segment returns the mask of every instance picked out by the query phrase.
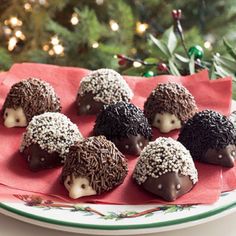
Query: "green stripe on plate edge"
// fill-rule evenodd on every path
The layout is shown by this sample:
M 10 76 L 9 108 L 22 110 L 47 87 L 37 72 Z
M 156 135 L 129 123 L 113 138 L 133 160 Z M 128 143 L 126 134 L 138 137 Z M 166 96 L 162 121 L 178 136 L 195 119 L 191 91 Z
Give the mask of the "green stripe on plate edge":
M 0 203 L 0 207 L 8 211 L 27 218 L 56 225 L 72 227 L 79 228 L 91 229 L 104 230 L 119 230 L 140 229 L 148 228 L 163 227 L 170 226 L 199 220 L 213 216 L 235 207 L 236 207 L 236 202 L 229 204 L 209 211 L 192 216 L 174 220 L 162 222 L 157 222 L 148 224 L 126 225 L 102 225 L 84 224 L 68 222 L 66 222 L 58 220 L 50 219 L 32 214 L 27 212 L 22 211 L 9 206 L 3 203 Z

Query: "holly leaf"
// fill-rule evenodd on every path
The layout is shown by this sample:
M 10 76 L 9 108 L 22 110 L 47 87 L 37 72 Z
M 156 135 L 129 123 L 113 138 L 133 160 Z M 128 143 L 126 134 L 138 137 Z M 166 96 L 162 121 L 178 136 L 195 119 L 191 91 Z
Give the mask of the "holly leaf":
M 159 49 L 166 57 L 166 58 L 170 58 L 171 56 L 171 54 L 166 44 L 162 42 L 156 38 L 152 35 L 150 35 L 150 38 L 151 40 Z
M 108 220 L 117 219 L 117 214 L 116 216 L 111 214 L 110 215 L 102 216 L 101 218 L 105 220 Z
M 174 205 L 170 207 L 163 212 L 166 213 L 170 213 L 177 212 L 178 211 L 178 207 Z
M 233 48 L 231 44 L 224 38 L 223 40 L 224 46 L 225 46 L 227 51 L 231 56 L 233 58 L 236 60 L 236 52 Z
M 146 218 L 151 216 L 155 214 L 153 213 L 148 213 L 150 214 L 146 214 L 144 217 Z
M 158 59 L 156 58 L 146 58 L 144 61 L 148 63 L 152 63 L 150 64 L 154 63 L 157 63 L 158 61 Z
M 218 75 L 221 77 L 225 77 L 229 75 L 229 73 L 224 69 L 220 66 L 218 65 L 214 62 L 214 66 L 217 74 Z
M 75 204 L 74 207 L 73 211 L 86 211 L 86 207 L 82 206 L 80 205 L 82 204 Z
M 232 73 L 234 74 L 236 70 L 236 61 L 233 60 L 228 58 L 214 55 L 213 57 L 215 62 L 219 65 L 222 65 L 220 66 L 224 67 Z
M 162 38 L 164 42 L 167 42 L 167 46 L 171 54 L 173 54 L 173 53 L 177 46 L 177 38 L 173 30 L 173 26 L 171 27 L 167 30 L 165 32 L 163 35 L 163 38 Z
M 180 73 L 175 65 L 172 61 L 173 60 L 170 60 L 168 61 L 170 70 L 173 75 L 180 76 Z
M 195 72 L 195 59 L 194 55 L 192 55 L 189 62 L 189 70 L 190 74 L 194 74 Z
M 126 215 L 130 216 L 131 215 L 137 214 L 139 212 L 135 211 L 128 211 L 130 212 L 126 212 Z
M 190 59 L 189 61 L 189 58 L 184 57 L 176 53 L 173 55 L 180 61 L 184 63 L 189 63 Z

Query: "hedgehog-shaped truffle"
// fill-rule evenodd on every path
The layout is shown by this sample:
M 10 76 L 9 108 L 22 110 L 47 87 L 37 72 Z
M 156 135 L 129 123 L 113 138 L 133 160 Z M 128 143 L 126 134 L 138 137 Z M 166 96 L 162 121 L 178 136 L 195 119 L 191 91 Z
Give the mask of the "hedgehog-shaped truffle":
M 147 145 L 150 140 L 152 136 L 152 131 L 147 119 L 144 115 L 142 111 L 134 105 L 129 103 L 123 102 L 118 102 L 118 103 L 107 106 L 101 111 L 97 117 L 94 128 L 94 135 L 104 135 L 109 140 L 113 142 L 122 153 L 133 155 L 139 155 L 142 149 Z
M 64 164 L 66 156 L 69 151 L 69 147 L 82 140 L 82 136 L 78 129 L 76 125 L 71 122 L 66 116 L 60 113 L 48 112 L 37 116 L 34 116 L 26 129 L 26 131 L 23 135 L 22 142 L 20 147 L 20 151 L 28 162 L 29 166 L 32 171 L 37 171 L 43 169 L 52 168 Z
M 152 126 L 157 128 L 163 133 L 167 133 L 172 130 L 181 128 L 181 125 L 194 115 L 197 110 L 197 107 L 194 98 L 186 88 L 181 85 L 174 83 L 169 83 L 165 84 L 159 84 L 151 93 L 147 99 L 144 105 L 144 113 L 147 118 L 149 122 Z
M 96 114 L 102 109 L 103 105 L 107 105 L 115 103 L 121 101 L 129 102 L 133 96 L 133 93 L 126 82 L 120 74 L 113 70 L 109 69 L 98 69 L 100 70 L 93 71 L 81 80 L 76 102 L 78 114 Z
M 226 117 L 222 115 L 217 112 L 210 110 L 205 110 L 195 114 L 192 118 L 188 120 L 181 130 L 179 136 L 178 140 L 189 150 L 193 158 L 200 161 L 207 163 L 219 165 L 227 167 L 233 167 L 236 156 L 236 131 L 231 121 Z
M 65 187 L 68 191 L 71 198 L 76 199 L 82 197 L 82 196 L 99 195 L 103 193 L 112 189 L 123 182 L 128 172 L 128 168 L 126 160 L 122 154 L 115 146 L 112 142 L 108 141 L 104 136 L 99 136 L 97 137 L 90 137 L 82 141 L 71 147 L 70 151 L 67 156 L 65 164 L 62 171 L 62 181 Z
M 192 158 L 188 150 L 180 143 L 170 138 L 164 138 L 160 137 L 153 142 L 151 142 L 147 145 L 141 153 L 140 157 L 136 165 L 134 170 L 133 177 L 138 184 L 143 188 L 148 191 L 162 198 L 167 201 L 173 201 L 184 194 L 190 191 L 195 184 L 197 183 L 198 179 L 198 174 L 196 169 Z
M 46 82 L 36 78 L 29 78 L 29 79 L 21 81 L 13 85 L 10 90 L 7 96 L 2 109 L 4 118 L 4 125 L 9 128 L 14 127 L 25 127 L 32 120 L 33 116 L 41 114 L 45 112 L 61 112 L 60 100 L 57 96 L 52 86 Z

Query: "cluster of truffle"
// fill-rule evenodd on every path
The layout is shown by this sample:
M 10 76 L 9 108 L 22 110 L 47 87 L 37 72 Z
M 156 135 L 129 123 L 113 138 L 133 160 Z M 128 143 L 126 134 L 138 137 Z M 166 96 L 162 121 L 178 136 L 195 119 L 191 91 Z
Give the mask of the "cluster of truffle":
M 34 171 L 57 166 L 64 164 L 61 179 L 71 198 L 75 199 L 84 196 L 99 194 L 108 191 L 121 184 L 129 172 L 127 162 L 122 153 L 140 156 L 132 176 L 138 184 L 146 190 L 168 201 L 172 201 L 191 190 L 198 180 L 198 174 L 194 164 L 193 159 L 212 164 L 216 164 L 228 167 L 233 167 L 236 156 L 236 131 L 232 123 L 225 117 L 214 111 L 208 110 L 197 113 L 197 107 L 194 98 L 188 90 L 181 85 L 174 83 L 159 84 L 148 97 L 144 105 L 144 112 L 129 102 L 133 96 L 133 92 L 121 75 L 111 69 L 100 69 L 90 73 L 81 80 L 76 100 L 78 114 L 98 114 L 93 131 L 95 137 L 83 139 L 78 127 L 74 124 L 64 115 L 59 113 L 61 109 L 60 100 L 51 85 L 39 79 L 32 78 L 18 82 L 11 87 L 3 106 L 4 123 L 6 127 L 21 127 L 28 126 L 23 136 L 20 151 L 28 161 L 30 169 Z M 178 141 L 168 138 L 159 138 L 149 143 L 152 137 L 152 131 L 151 126 L 158 128 L 163 133 L 167 133 L 172 130 L 181 128 Z

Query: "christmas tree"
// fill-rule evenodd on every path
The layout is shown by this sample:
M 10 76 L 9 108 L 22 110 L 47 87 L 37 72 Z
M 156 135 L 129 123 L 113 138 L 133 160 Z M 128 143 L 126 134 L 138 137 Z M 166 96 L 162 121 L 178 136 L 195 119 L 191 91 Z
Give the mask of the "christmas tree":
M 79 1 L 71 0 L 2 0 L 0 6 L 0 69 L 7 70 L 13 63 L 26 61 L 83 67 L 93 69 L 104 67 L 119 69 L 125 73 L 149 76 L 162 73 L 183 74 L 192 73 L 199 69 L 209 68 L 212 78 L 235 74 L 236 54 L 229 42 L 233 42 L 236 36 L 234 22 L 236 15 L 235 0 L 222 1 L 218 0 L 180 1 L 175 0 L 171 1 L 151 0 L 147 1 L 141 0 L 83 0 Z M 183 9 L 180 19 L 171 18 L 172 9 Z M 128 56 L 132 60 L 127 60 L 123 57 L 119 58 L 120 68 L 115 57 L 116 54 Z M 166 54 L 163 44 L 170 47 L 171 51 Z M 177 25 L 184 29 L 184 33 L 180 34 Z M 200 47 L 204 49 L 204 54 L 198 51 Z M 196 57 L 196 53 L 203 54 Z M 149 65 L 142 65 L 143 61 Z

